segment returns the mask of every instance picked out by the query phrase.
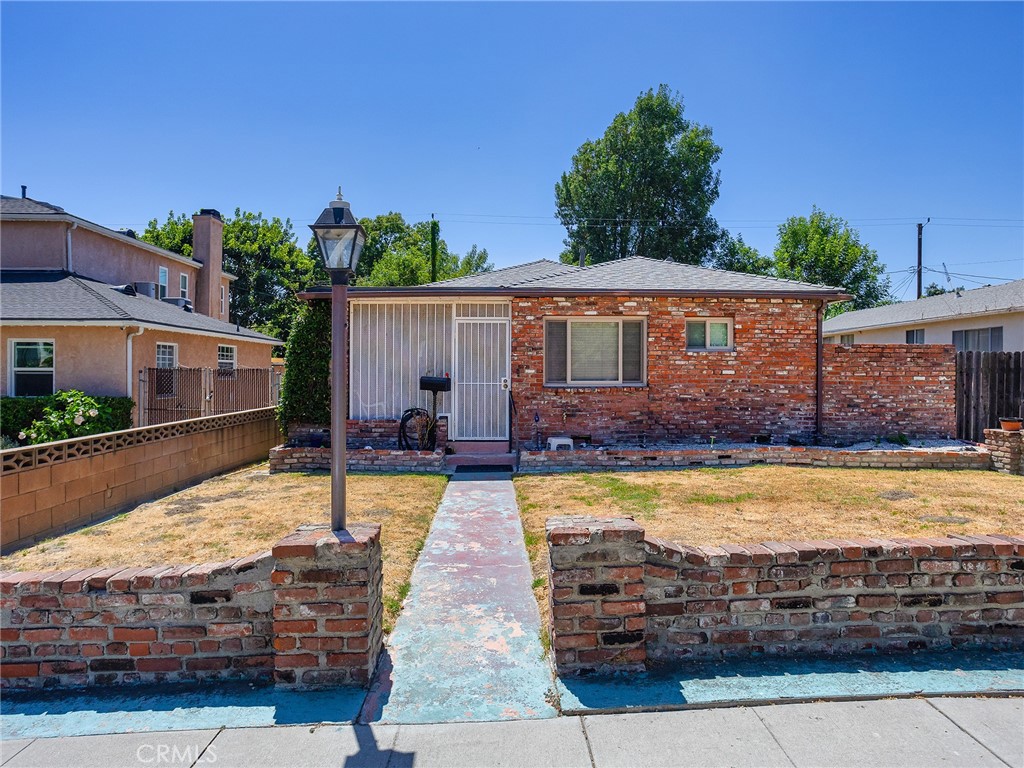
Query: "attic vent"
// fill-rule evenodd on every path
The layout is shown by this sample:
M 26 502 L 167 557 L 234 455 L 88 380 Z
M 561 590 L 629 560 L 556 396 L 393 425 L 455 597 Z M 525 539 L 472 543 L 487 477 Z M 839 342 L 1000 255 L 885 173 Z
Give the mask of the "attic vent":
M 127 284 L 125 285 L 115 286 L 114 289 L 128 296 L 132 296 L 133 297 L 137 295 L 137 292 L 133 284 Z

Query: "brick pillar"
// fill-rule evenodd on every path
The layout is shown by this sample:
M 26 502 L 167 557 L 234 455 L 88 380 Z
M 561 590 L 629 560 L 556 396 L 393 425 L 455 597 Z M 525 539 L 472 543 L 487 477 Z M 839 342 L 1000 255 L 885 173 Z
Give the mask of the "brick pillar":
M 645 554 L 643 547 L 644 529 L 630 519 L 603 519 L 576 517 L 558 517 L 547 520 L 547 535 L 550 563 L 552 626 L 551 637 L 557 668 L 560 674 L 575 674 L 599 671 L 644 671 L 646 659 L 645 638 L 646 623 L 643 579 Z
M 991 454 L 992 460 L 992 469 L 999 472 L 1018 475 L 1024 474 L 1024 432 L 995 429 L 984 429 L 985 443 Z
M 271 579 L 275 586 L 274 616 L 275 681 L 279 686 L 302 688 L 326 687 L 339 685 L 368 686 L 382 648 L 383 632 L 381 529 L 378 524 L 353 524 L 346 530 L 332 533 L 327 525 L 304 525 L 274 546 L 273 554 L 277 562 Z

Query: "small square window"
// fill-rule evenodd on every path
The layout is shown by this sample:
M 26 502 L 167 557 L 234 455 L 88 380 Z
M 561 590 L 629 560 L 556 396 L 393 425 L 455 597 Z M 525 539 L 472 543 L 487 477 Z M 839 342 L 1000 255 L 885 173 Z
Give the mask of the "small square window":
M 174 397 L 177 392 L 177 380 L 178 376 L 177 363 L 177 344 L 156 343 L 156 369 L 154 373 L 156 397 Z
M 854 334 L 841 334 L 839 343 L 842 345 L 854 345 Z
M 906 331 L 906 344 L 925 344 L 925 329 L 912 329 Z
M 713 318 L 709 319 L 688 319 L 685 324 L 686 346 L 687 351 L 702 350 L 723 351 L 731 349 L 733 345 L 732 330 L 732 321 L 724 318 Z
M 218 376 L 222 378 L 232 378 L 236 375 L 237 353 L 237 347 L 229 345 L 218 345 Z

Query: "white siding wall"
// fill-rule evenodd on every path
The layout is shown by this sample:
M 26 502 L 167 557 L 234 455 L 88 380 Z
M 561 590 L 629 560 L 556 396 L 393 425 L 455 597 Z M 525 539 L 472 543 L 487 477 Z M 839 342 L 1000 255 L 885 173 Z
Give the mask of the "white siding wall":
M 944 344 L 952 344 L 952 331 L 1003 326 L 1003 351 L 1024 351 L 1024 313 L 1016 312 L 938 322 L 917 322 L 896 327 L 867 329 L 853 332 L 855 343 L 881 344 L 894 343 L 905 343 L 907 330 L 917 328 L 925 328 L 925 343 Z M 824 334 L 834 336 L 834 340 L 838 342 L 840 333 L 836 332 Z
M 353 419 L 399 418 L 404 410 L 416 406 L 431 408 L 431 394 L 419 390 L 419 376 L 424 375 L 442 376 L 452 370 L 452 335 L 453 305 L 438 303 L 354 303 L 351 307 L 350 356 L 350 412 Z M 450 409 L 449 393 L 438 397 L 438 413 L 448 413 Z

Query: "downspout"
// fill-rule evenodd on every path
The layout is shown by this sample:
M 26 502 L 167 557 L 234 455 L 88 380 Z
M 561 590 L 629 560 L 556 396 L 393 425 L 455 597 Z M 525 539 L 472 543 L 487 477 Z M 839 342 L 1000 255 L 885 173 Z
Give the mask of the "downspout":
M 126 343 L 126 389 L 127 397 L 133 398 L 133 337 L 142 335 L 146 329 L 142 326 L 139 326 L 138 330 L 133 332 L 128 332 Z M 141 404 L 137 404 L 139 415 L 141 418 Z
M 78 226 L 77 222 L 72 222 L 68 228 L 66 234 L 66 270 L 70 273 L 74 273 L 72 251 L 72 233 Z
M 820 443 L 822 438 L 823 408 L 823 320 L 827 303 L 822 299 L 816 311 L 816 401 L 815 428 L 815 443 Z

